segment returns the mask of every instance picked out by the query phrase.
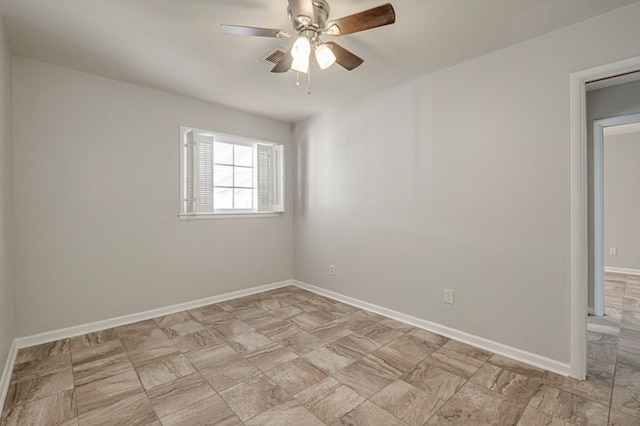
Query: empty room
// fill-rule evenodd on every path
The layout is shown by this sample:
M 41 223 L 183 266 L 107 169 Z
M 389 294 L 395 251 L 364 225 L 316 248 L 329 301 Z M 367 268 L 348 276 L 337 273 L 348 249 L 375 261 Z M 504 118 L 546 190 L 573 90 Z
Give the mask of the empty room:
M 0 0 L 0 425 L 640 425 L 640 258 L 637 222 L 640 102 L 640 1 L 630 0 L 358 0 Z

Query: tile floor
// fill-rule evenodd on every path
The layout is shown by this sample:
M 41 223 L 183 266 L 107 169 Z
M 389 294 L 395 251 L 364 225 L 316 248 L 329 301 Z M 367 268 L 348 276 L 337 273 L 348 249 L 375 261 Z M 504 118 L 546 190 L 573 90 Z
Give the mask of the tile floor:
M 582 382 L 560 376 L 293 287 L 289 287 L 30 348 L 19 350 L 1 420 L 2 425 L 249 425 L 523 425 L 640 425 L 640 351 L 637 344 L 640 327 L 627 327 L 639 314 L 640 282 L 626 277 L 626 292 L 620 306 L 622 314 L 620 333 L 615 334 L 610 323 L 594 323 L 590 334 L 589 353 L 594 361 L 588 381 Z M 633 313 L 625 323 L 626 306 Z

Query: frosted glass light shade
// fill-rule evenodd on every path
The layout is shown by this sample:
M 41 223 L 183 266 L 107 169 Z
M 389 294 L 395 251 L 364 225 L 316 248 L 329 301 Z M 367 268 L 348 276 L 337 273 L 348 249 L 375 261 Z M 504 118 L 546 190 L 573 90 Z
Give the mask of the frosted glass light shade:
M 336 59 L 335 55 L 333 53 L 331 48 L 325 44 L 320 44 L 315 49 L 315 54 L 317 62 L 321 69 L 325 69 L 329 67 L 335 63 Z
M 294 58 L 291 67 L 292 70 L 304 73 L 308 73 L 309 63 L 309 58 L 307 57 L 303 57 L 301 58 Z
M 310 41 L 306 37 L 302 36 L 297 38 L 292 47 L 291 53 L 293 58 L 296 59 L 304 57 L 308 59 L 311 50 Z

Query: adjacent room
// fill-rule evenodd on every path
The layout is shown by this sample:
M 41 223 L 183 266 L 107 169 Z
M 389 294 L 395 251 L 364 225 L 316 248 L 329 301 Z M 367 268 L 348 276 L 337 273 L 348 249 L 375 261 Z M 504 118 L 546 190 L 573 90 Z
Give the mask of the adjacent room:
M 395 0 L 385 4 L 372 0 L 0 0 L 0 425 L 548 425 L 640 425 L 640 228 L 637 221 L 640 118 L 640 3 L 636 0 Z

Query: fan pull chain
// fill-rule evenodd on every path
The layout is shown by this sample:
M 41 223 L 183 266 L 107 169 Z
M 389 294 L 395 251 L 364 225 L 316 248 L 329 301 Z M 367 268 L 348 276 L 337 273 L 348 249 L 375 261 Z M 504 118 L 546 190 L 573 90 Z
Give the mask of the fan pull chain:
M 311 67 L 309 67 L 307 74 L 307 94 L 310 95 L 311 93 Z
M 296 71 L 296 87 L 300 87 L 299 76 L 299 71 Z

